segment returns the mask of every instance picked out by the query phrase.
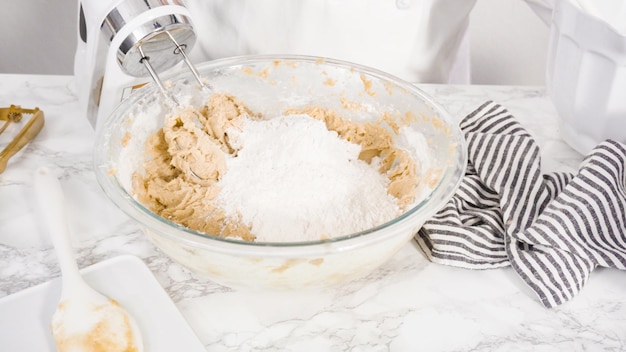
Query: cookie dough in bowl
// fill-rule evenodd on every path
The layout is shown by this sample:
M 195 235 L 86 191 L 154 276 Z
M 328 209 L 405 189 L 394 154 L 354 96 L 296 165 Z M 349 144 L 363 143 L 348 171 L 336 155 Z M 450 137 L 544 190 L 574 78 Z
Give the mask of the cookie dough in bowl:
M 165 253 L 191 270 L 228 287 L 254 289 L 300 289 L 329 287 L 365 276 L 385 262 L 411 239 L 424 222 L 447 202 L 457 188 L 464 171 L 466 157 L 461 134 L 451 117 L 419 89 L 388 74 L 354 64 L 328 59 L 299 56 L 246 56 L 213 61 L 197 66 L 201 75 L 211 87 L 210 91 L 201 90 L 185 72 L 166 78 L 168 88 L 182 105 L 173 109 L 154 86 L 146 86 L 121 103 L 97 134 L 94 158 L 98 182 L 114 203 L 139 223 L 148 237 Z

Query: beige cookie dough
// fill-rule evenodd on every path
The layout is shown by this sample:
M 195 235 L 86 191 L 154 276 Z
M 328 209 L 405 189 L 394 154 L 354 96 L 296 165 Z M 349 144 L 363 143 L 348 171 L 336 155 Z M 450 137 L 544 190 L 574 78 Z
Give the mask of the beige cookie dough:
M 188 108 L 166 118 L 163 128 L 149 138 L 146 143 L 146 160 L 143 172 L 136 172 L 133 176 L 133 190 L 138 200 L 160 216 L 194 230 L 223 237 L 236 237 L 251 241 L 255 238 L 249 227 L 238 219 L 227 218 L 214 201 L 219 193 L 218 181 L 226 172 L 226 158 L 230 155 L 236 155 L 237 150 L 230 143 L 227 131 L 232 128 L 240 128 L 245 118 L 257 119 L 261 118 L 233 96 L 216 93 L 211 96 L 204 107 L 198 110 Z M 377 158 L 380 172 L 389 178 L 388 193 L 397 198 L 399 205 L 403 208 L 412 203 L 417 191 L 418 178 L 416 174 L 416 164 L 406 151 L 394 147 L 392 134 L 382 123 L 383 119 L 378 123 L 357 123 L 343 118 L 332 110 L 319 107 L 306 107 L 286 110 L 284 114 L 306 114 L 325 123 L 328 129 L 336 131 L 341 138 L 361 146 L 360 159 L 368 163 Z
M 223 237 L 236 236 L 248 240 L 254 239 L 248 227 L 233 219 L 226 219 L 223 211 L 215 206 L 215 199 L 219 191 L 216 184 L 221 176 L 226 172 L 226 155 L 234 152 L 229 144 L 226 130 L 230 127 L 239 127 L 243 118 L 255 117 L 246 107 L 231 96 L 220 94 L 214 94 L 200 111 L 189 108 L 167 118 L 162 129 L 148 139 L 146 145 L 146 160 L 143 173 L 136 172 L 133 176 L 133 189 L 139 201 L 164 218 L 194 230 Z

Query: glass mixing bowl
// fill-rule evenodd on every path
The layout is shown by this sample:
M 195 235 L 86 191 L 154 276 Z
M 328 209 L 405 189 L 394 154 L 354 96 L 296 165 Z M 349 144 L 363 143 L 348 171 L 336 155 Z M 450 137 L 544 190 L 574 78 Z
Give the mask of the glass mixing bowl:
M 226 92 L 236 96 L 252 110 L 267 116 L 278 116 L 287 108 L 317 106 L 333 109 L 347 119 L 359 122 L 378 122 L 384 114 L 390 123 L 405 126 L 420 137 L 414 140 L 394 134 L 394 142 L 400 143 L 422 164 L 416 172 L 421 179 L 420 194 L 408 210 L 396 218 L 373 228 L 328 239 L 304 242 L 252 242 L 197 232 L 158 216 L 134 198 L 131 179 L 133 172 L 141 172 L 144 161 L 146 138 L 162 127 L 168 106 L 154 84 L 150 84 L 134 93 L 120 104 L 97 133 L 94 156 L 97 179 L 106 194 L 124 212 L 139 223 L 148 237 L 166 254 L 184 266 L 220 284 L 239 289 L 295 289 L 324 288 L 363 277 L 383 264 L 411 239 L 427 219 L 442 207 L 452 197 L 464 173 L 466 158 L 463 137 L 457 125 L 445 110 L 415 86 L 383 72 L 350 63 L 328 59 L 300 56 L 245 56 L 211 61 L 197 66 L 199 73 L 215 91 Z M 185 71 L 164 78 L 169 90 L 178 96 L 183 104 L 200 104 L 201 94 L 191 75 Z M 412 143 L 423 144 L 420 148 L 412 147 Z M 386 125 L 391 132 L 395 129 Z

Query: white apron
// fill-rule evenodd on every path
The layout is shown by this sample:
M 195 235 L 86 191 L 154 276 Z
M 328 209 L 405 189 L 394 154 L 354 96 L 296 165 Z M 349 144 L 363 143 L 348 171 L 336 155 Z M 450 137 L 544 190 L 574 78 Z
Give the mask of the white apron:
M 470 12 L 477 0 L 186 0 L 186 5 L 190 8 L 198 37 L 198 41 L 190 56 L 197 62 L 224 57 L 251 54 L 296 54 L 322 56 L 350 61 L 382 70 L 412 82 L 441 83 L 470 83 L 469 39 L 467 33 Z M 535 4 L 549 2 L 553 0 L 526 0 Z

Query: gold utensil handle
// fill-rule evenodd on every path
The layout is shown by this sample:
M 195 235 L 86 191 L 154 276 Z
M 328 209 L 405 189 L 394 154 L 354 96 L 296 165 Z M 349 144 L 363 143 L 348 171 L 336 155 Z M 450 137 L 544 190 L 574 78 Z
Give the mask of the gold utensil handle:
M 0 174 L 4 171 L 10 158 L 13 156 L 39 133 L 44 124 L 44 118 L 43 111 L 35 108 L 32 113 L 34 114 L 15 137 L 0 153 Z

